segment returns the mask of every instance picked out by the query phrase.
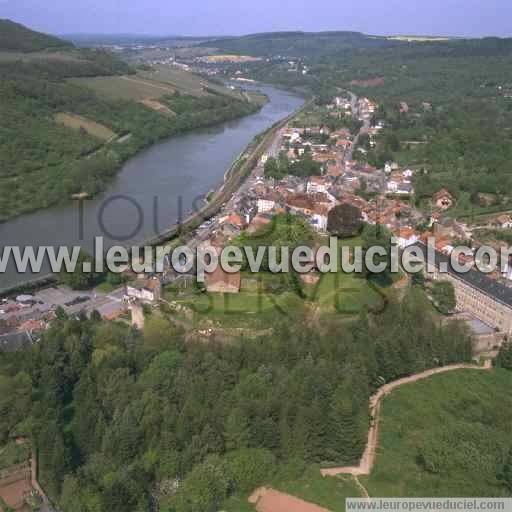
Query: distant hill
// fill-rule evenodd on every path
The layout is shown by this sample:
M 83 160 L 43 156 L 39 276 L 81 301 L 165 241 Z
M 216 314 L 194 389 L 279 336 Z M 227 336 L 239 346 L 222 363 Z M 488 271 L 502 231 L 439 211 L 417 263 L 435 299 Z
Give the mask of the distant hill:
M 212 40 L 202 44 L 224 51 L 257 56 L 280 55 L 292 57 L 308 57 L 327 56 L 344 50 L 361 49 L 367 48 L 371 49 L 395 46 L 403 43 L 399 41 L 393 41 L 384 37 L 370 36 L 357 32 L 320 32 L 316 33 L 300 32 L 283 32 L 255 34 L 239 37 L 231 37 Z
M 71 41 L 78 46 L 86 46 L 90 47 L 103 46 L 112 46 L 116 45 L 124 47 L 128 47 L 138 45 L 150 45 L 176 47 L 196 45 L 219 37 L 211 37 L 206 36 L 202 37 L 190 37 L 175 35 L 157 36 L 130 34 L 93 34 L 79 33 L 77 34 L 68 34 L 60 36 L 65 39 Z
M 60 48 L 68 48 L 74 46 L 70 42 L 45 34 L 31 30 L 22 25 L 6 19 L 0 19 L 0 51 L 14 51 L 29 52 Z

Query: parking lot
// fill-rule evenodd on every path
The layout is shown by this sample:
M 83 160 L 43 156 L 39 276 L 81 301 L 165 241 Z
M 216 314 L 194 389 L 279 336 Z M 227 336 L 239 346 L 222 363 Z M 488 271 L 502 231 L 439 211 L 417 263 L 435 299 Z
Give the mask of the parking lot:
M 63 286 L 44 288 L 31 295 L 21 296 L 0 303 L 0 321 L 7 323 L 11 330 L 15 330 L 22 324 L 31 320 L 39 320 L 49 317 L 59 306 L 69 315 L 75 315 L 81 312 L 89 314 L 96 309 L 104 318 L 110 319 L 116 317 L 127 309 L 123 301 L 124 291 L 123 287 L 110 293 L 94 291 L 81 292 L 72 290 Z

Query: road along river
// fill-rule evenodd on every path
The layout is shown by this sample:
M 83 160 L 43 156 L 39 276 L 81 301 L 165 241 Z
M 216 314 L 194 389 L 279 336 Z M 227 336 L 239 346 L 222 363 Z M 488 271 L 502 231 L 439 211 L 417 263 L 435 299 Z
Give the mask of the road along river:
M 172 138 L 149 148 L 125 164 L 110 187 L 102 194 L 91 200 L 84 201 L 80 210 L 78 201 L 22 216 L 0 225 L 0 251 L 6 246 L 32 247 L 49 246 L 72 246 L 79 245 L 92 253 L 94 236 L 103 236 L 106 248 L 113 245 L 130 245 L 154 238 L 200 207 L 206 194 L 222 185 L 226 170 L 257 134 L 261 133 L 299 108 L 304 103 L 303 99 L 288 92 L 268 86 L 257 87 L 268 96 L 269 101 L 260 112 L 241 119 L 221 124 L 211 128 Z M 29 273 L 18 274 L 11 260 L 5 273 L 0 274 L 0 290 L 19 285 L 49 272 L 49 265 L 44 266 L 44 272 L 35 276 Z

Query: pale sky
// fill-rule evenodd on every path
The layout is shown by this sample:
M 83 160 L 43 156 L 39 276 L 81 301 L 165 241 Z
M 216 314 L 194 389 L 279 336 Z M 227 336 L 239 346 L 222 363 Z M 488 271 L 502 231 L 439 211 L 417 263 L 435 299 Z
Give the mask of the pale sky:
M 119 33 L 169 35 L 233 35 L 281 30 L 321 31 L 326 30 L 353 30 L 373 34 L 443 35 L 460 36 L 512 36 L 512 0 L 258 0 L 254 1 L 232 0 L 57 0 L 0 0 L 0 18 L 9 18 L 38 30 L 58 34 L 79 33 Z

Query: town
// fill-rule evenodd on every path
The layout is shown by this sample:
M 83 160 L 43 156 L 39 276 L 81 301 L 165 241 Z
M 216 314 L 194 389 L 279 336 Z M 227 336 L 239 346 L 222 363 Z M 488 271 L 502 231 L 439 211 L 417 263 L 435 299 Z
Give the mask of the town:
M 220 250 L 244 233 L 253 234 L 271 223 L 274 216 L 289 213 L 303 220 L 320 238 L 329 234 L 329 213 L 338 205 L 350 205 L 365 224 L 383 226 L 396 238 L 400 249 L 424 243 L 432 235 L 436 240 L 436 250 L 440 259 L 445 258 L 460 244 L 467 242 L 475 251 L 489 240 L 480 236 L 493 231 L 512 228 L 512 217 L 502 214 L 476 224 L 460 221 L 449 214 L 456 200 L 447 189 L 440 189 L 431 198 L 428 210 L 416 207 L 414 200 L 414 169 L 402 168 L 395 162 L 390 161 L 380 170 L 365 161 L 366 150 L 378 146 L 381 134 L 386 128 L 385 120 L 379 119 L 377 103 L 367 98 L 358 98 L 350 92 L 344 92 L 322 107 L 311 103 L 276 132 L 249 176 L 215 216 L 207 219 L 186 237 L 185 242 L 193 251 L 200 246 L 214 246 Z M 194 274 L 176 274 L 170 267 L 160 276 L 126 273 L 126 284 L 116 289 L 78 292 L 62 286 L 48 288 L 3 300 L 0 309 L 0 347 L 16 349 L 26 343 L 34 343 L 60 310 L 69 315 L 97 311 L 105 320 L 130 319 L 139 329 L 144 327 L 143 306 L 162 303 L 166 285 L 188 287 L 194 280 Z M 507 265 L 505 273 L 483 274 L 476 269 L 465 275 L 435 273 L 433 278 L 449 281 L 453 285 L 457 303 L 452 313 L 466 321 L 480 341 L 478 345 L 484 351 L 495 350 L 512 331 L 512 265 Z M 219 268 L 206 276 L 205 291 L 215 294 L 240 294 L 242 279 L 240 273 L 228 273 Z M 310 275 L 301 277 L 305 282 L 316 283 L 319 276 Z M 498 250 L 506 243 L 494 240 L 490 244 Z M 402 102 L 399 106 L 401 114 L 408 112 L 408 105 Z M 170 301 L 173 307 L 178 308 L 176 301 Z

